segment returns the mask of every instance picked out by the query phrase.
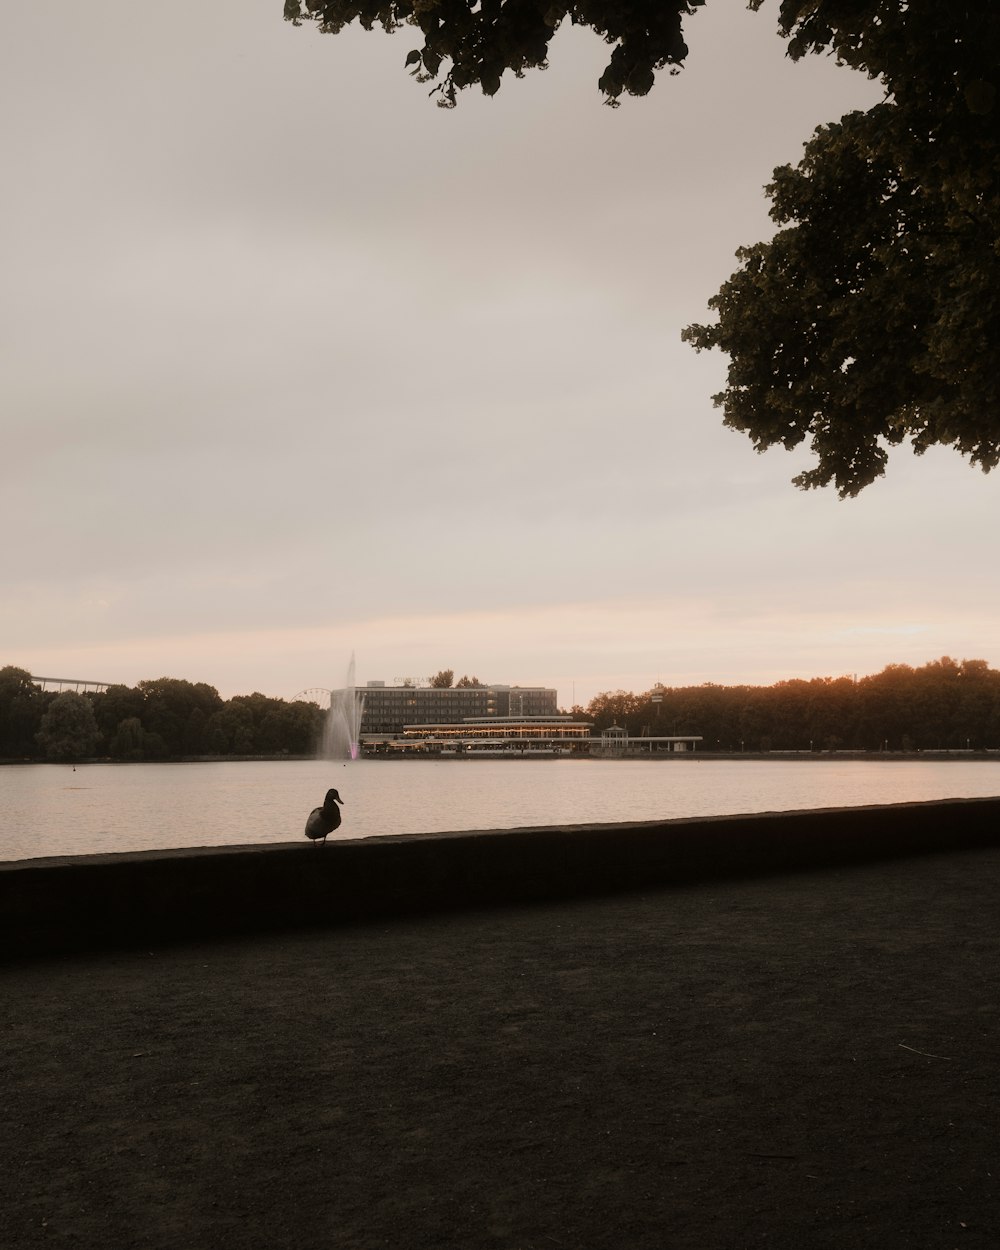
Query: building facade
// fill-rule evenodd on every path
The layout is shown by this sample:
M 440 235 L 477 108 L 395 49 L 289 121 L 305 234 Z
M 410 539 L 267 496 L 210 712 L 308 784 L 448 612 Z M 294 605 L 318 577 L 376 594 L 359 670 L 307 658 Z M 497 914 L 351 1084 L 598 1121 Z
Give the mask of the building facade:
M 557 714 L 551 716 L 470 718 L 458 723 L 436 723 L 407 725 L 401 736 L 363 735 L 362 752 L 369 755 L 480 756 L 551 756 L 587 753 L 591 740 L 592 723 L 573 721 L 569 715 Z
M 492 685 L 442 688 L 407 685 L 388 686 L 381 682 L 368 682 L 365 687 L 358 687 L 358 694 L 363 697 L 361 735 L 400 735 L 407 725 L 453 724 L 472 718 L 546 717 L 557 714 L 557 690 L 551 688 Z

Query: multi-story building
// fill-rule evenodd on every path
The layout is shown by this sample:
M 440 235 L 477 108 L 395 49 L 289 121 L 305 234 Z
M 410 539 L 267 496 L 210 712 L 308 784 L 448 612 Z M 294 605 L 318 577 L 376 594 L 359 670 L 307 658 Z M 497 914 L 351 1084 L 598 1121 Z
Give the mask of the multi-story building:
M 557 713 L 557 690 L 551 688 L 492 685 L 441 688 L 411 685 L 388 685 L 377 681 L 358 688 L 358 695 L 364 698 L 361 726 L 361 734 L 402 734 L 405 725 L 452 724 L 471 718 L 498 718 L 552 716 Z

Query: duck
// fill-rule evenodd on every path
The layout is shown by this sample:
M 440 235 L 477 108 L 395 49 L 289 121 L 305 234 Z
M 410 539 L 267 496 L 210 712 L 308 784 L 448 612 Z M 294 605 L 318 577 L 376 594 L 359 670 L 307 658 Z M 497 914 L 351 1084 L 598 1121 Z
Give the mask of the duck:
M 323 805 L 314 809 L 310 813 L 305 826 L 305 836 L 315 843 L 319 842 L 325 845 L 327 835 L 337 829 L 341 823 L 341 813 L 337 804 L 344 804 L 336 789 L 328 789 Z

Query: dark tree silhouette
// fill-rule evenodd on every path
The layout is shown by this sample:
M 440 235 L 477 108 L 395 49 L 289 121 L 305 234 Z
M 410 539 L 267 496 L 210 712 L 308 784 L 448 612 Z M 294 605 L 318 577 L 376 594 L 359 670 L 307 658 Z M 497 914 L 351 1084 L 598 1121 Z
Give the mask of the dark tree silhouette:
M 817 130 L 800 164 L 777 169 L 768 190 L 779 231 L 772 240 L 739 250 L 740 267 L 710 303 L 719 320 L 690 326 L 683 334 L 697 349 L 720 348 L 731 357 L 727 388 L 715 397 L 727 425 L 748 435 L 755 448 L 810 446 L 817 466 L 794 479 L 802 488 L 832 484 L 842 497 L 856 494 L 885 472 L 888 448 L 909 441 L 918 453 L 936 444 L 950 446 L 986 471 L 1000 462 L 1000 102 L 1000 3 L 979 0 L 781 0 L 778 26 L 792 58 L 827 53 L 884 85 L 884 101 Z M 404 59 L 419 81 L 433 81 L 440 104 L 453 107 L 461 90 L 475 85 L 492 96 L 505 75 L 546 66 L 553 37 L 564 22 L 591 28 L 612 50 L 598 86 L 609 103 L 648 93 L 661 69 L 675 74 L 688 57 L 682 26 L 703 0 L 288 0 L 284 16 L 334 34 L 351 24 L 410 32 L 421 41 Z

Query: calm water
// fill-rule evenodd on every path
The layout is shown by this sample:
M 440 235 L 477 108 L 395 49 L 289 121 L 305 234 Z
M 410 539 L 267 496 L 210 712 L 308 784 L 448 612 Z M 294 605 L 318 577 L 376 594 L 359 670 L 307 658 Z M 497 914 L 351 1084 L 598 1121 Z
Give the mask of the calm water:
M 327 787 L 336 786 L 345 800 L 340 838 L 568 823 L 590 823 L 1000 795 L 1000 761 L 886 761 L 874 760 L 732 761 L 691 759 L 663 761 L 622 760 L 446 761 L 269 762 L 157 765 L 14 766 L 0 767 L 0 860 L 127 850 L 299 841 L 309 809 L 321 803 Z

